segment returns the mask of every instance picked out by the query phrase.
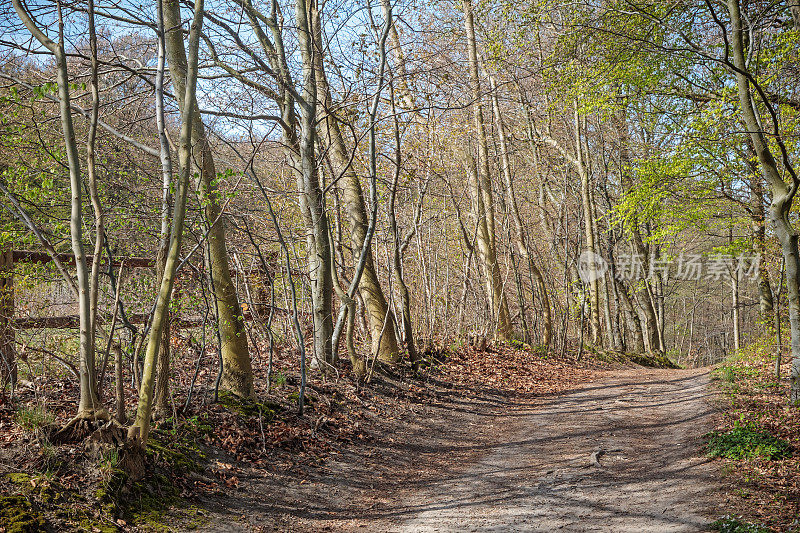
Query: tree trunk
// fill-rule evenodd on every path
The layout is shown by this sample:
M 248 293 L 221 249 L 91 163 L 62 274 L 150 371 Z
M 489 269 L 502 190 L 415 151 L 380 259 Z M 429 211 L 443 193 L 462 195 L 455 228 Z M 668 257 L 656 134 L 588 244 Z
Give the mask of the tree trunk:
M 763 199 L 763 185 L 760 178 L 755 178 L 750 181 L 751 197 L 751 217 L 752 239 L 752 250 L 760 259 L 762 263 L 766 252 L 765 225 L 765 211 Z M 761 319 L 767 329 L 769 329 L 773 316 L 773 294 L 767 268 L 759 268 L 758 281 L 759 309 Z M 752 150 L 752 143 L 747 144 Z
M 135 422 L 129 429 L 128 438 L 137 441 L 142 445 L 146 444 L 150 430 L 150 421 L 152 409 L 157 359 L 162 338 L 163 327 L 168 315 L 170 300 L 179 259 L 189 184 L 189 179 L 192 168 L 193 114 L 197 107 L 195 95 L 197 81 L 199 41 L 203 18 L 203 0 L 197 0 L 189 38 L 189 56 L 183 55 L 185 70 L 184 85 L 185 91 L 180 108 L 181 122 L 179 146 L 180 175 L 175 194 L 175 198 L 170 236 L 170 245 L 161 282 L 146 349 Z M 182 36 L 179 8 L 176 0 L 166 0 L 163 16 L 166 28 L 178 30 L 173 32 Z M 177 25 L 169 24 L 169 20 L 178 21 Z
M 333 107 L 330 91 L 322 69 L 322 59 L 317 52 L 315 59 L 317 63 L 317 93 L 321 103 L 317 110 L 317 116 L 324 140 L 329 147 L 331 159 L 334 164 L 334 172 L 341 176 L 342 190 L 346 216 L 350 226 L 350 242 L 355 252 L 354 261 L 358 261 L 358 252 L 364 243 L 367 232 L 367 215 L 361 183 L 352 165 L 337 119 L 326 110 Z M 396 363 L 400 356 L 397 341 L 393 328 L 387 328 L 381 336 L 385 320 L 393 321 L 392 311 L 387 304 L 376 270 L 371 246 L 358 287 L 365 304 L 371 337 L 374 345 L 380 340 L 380 346 L 373 345 L 371 353 L 377 353 L 380 360 L 389 363 Z
M 495 337 L 501 341 L 511 340 L 512 329 L 508 307 L 503 288 L 500 269 L 497 261 L 495 243 L 495 224 L 493 199 L 489 167 L 488 144 L 483 114 L 482 97 L 480 83 L 473 10 L 471 0 L 462 0 L 468 46 L 470 76 L 472 85 L 474 124 L 478 140 L 480 172 L 472 157 L 472 153 L 468 154 L 468 163 L 474 184 L 472 188 L 474 214 L 479 223 L 477 244 L 484 274 L 495 327 Z
M 192 117 L 193 161 L 197 163 L 199 173 L 198 192 L 205 222 L 209 227 L 207 243 L 214 283 L 214 291 L 219 311 L 219 331 L 221 339 L 222 365 L 222 376 L 220 388 L 241 397 L 252 397 L 254 393 L 252 371 L 247 337 L 238 296 L 231 278 L 220 195 L 216 181 L 217 176 L 213 156 L 197 102 L 193 101 Z M 166 33 L 166 48 L 170 74 L 179 105 L 183 108 L 187 76 L 187 59 L 183 36 L 179 3 L 175 0 L 165 0 L 164 11 Z
M 164 26 L 164 19 L 162 15 L 157 21 L 158 31 L 157 69 L 155 84 L 156 114 L 156 121 L 159 139 L 159 151 L 162 175 L 161 223 L 159 244 L 156 256 L 156 279 L 163 279 L 170 245 L 170 231 L 171 193 L 173 169 L 171 149 L 167 137 L 164 110 L 164 83 L 166 59 L 166 36 Z M 156 411 L 163 414 L 168 411 L 168 405 L 170 374 L 170 340 L 171 336 L 170 317 L 169 312 L 165 318 L 159 349 L 156 392 Z
M 333 283 L 332 274 L 332 259 L 328 236 L 329 229 L 324 194 L 320 184 L 316 166 L 315 147 L 318 83 L 315 59 L 313 20 L 317 17 L 315 0 L 296 0 L 296 21 L 302 61 L 302 97 L 304 101 L 300 103 L 300 129 L 301 133 L 299 145 L 304 196 L 311 223 L 311 228 L 307 236 L 309 247 L 309 267 L 311 272 L 314 331 L 315 363 L 323 369 L 332 364 L 332 341 L 333 329 L 332 306 Z
M 361 250 L 367 234 L 368 220 L 361 184 L 353 166 L 350 155 L 336 117 L 329 112 L 333 107 L 332 94 L 325 74 L 321 29 L 318 10 L 313 10 L 316 51 L 314 56 L 318 105 L 317 110 L 317 118 L 325 144 L 329 147 L 331 159 L 337 177 L 341 176 L 342 189 L 346 215 L 351 231 L 350 236 L 354 254 L 354 262 L 359 260 L 357 252 Z M 375 268 L 372 250 L 370 246 L 359 284 L 359 290 L 365 304 L 372 342 L 372 354 L 377 353 L 380 360 L 389 363 L 398 362 L 400 355 L 394 328 L 384 328 L 384 322 L 394 323 L 393 311 L 389 308 Z
M 101 408 L 96 394 L 95 371 L 95 346 L 92 325 L 91 291 L 82 235 L 82 180 L 80 163 L 72 119 L 69 77 L 67 67 L 67 60 L 64 48 L 64 26 L 60 3 L 58 7 L 58 24 L 59 42 L 55 43 L 40 30 L 25 9 L 20 0 L 12 0 L 14 8 L 22 22 L 34 37 L 53 54 L 56 62 L 61 124 L 64 140 L 70 179 L 71 201 L 70 230 L 72 249 L 75 258 L 79 314 L 79 369 L 80 395 L 78 409 L 78 418 L 91 418 Z
M 798 252 L 798 236 L 791 223 L 789 217 L 796 191 L 800 182 L 793 168 L 785 156 L 783 161 L 785 169 L 791 176 L 792 182 L 788 187 L 784 180 L 768 144 L 766 135 L 762 128 L 753 100 L 745 57 L 744 38 L 745 31 L 740 10 L 739 0 L 726 0 L 731 23 L 730 40 L 732 44 L 731 55 L 735 71 L 740 106 L 743 118 L 764 176 L 772 191 L 772 199 L 769 212 L 775 226 L 775 233 L 780 243 L 785 261 L 785 269 L 791 339 L 792 366 L 790 372 L 790 403 L 796 405 L 800 400 L 800 258 Z M 780 137 L 776 136 L 776 142 L 782 144 Z
M 741 350 L 741 345 L 740 315 L 739 288 L 739 271 L 735 269 L 732 274 L 731 282 L 732 294 L 732 319 L 733 325 L 734 347 L 737 354 Z
M 588 260 L 587 264 L 588 268 L 589 302 L 589 321 L 591 333 L 591 341 L 593 345 L 601 344 L 600 307 L 599 274 L 596 269 L 596 261 L 597 253 L 593 194 L 590 181 L 590 172 L 585 158 L 589 155 L 584 153 L 582 135 L 582 120 L 578 112 L 578 104 L 576 100 L 574 112 L 576 157 L 578 164 L 578 169 L 581 185 L 581 195 L 584 220 L 585 243 Z
M 530 254 L 525 236 L 524 228 L 516 199 L 511 171 L 507 140 L 500 110 L 496 84 L 494 79 L 490 77 L 490 85 L 493 109 L 500 146 L 503 181 L 504 188 L 514 223 L 514 240 L 521 257 L 527 264 L 531 273 L 536 280 L 538 287 L 543 309 L 544 332 L 542 343 L 545 347 L 549 347 L 552 341 L 552 315 L 548 292 L 543 275 Z

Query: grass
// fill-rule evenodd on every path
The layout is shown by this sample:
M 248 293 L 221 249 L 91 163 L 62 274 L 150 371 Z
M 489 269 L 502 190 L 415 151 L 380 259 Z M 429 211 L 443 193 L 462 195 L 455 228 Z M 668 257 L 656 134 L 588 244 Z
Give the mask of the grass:
M 792 456 L 792 448 L 788 442 L 758 428 L 751 424 L 736 422 L 733 429 L 725 432 L 715 431 L 708 434 L 707 454 L 711 457 L 720 457 L 737 460 L 748 459 L 760 457 L 770 460 L 785 458 Z
M 55 417 L 52 413 L 48 412 L 44 406 L 39 404 L 32 407 L 24 406 L 19 409 L 16 414 L 16 422 L 25 429 L 32 432 L 47 426 L 51 424 L 55 421 Z

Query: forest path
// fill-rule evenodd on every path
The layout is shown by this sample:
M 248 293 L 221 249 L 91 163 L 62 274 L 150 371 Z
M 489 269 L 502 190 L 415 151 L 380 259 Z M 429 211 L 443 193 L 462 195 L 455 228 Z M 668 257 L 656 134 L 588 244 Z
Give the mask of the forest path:
M 519 430 L 489 447 L 482 458 L 459 475 L 440 480 L 405 504 L 411 516 L 401 524 L 387 529 L 400 532 L 455 531 L 600 531 L 629 532 L 706 531 L 717 487 L 714 467 L 701 453 L 700 437 L 711 429 L 713 408 L 708 399 L 708 370 L 651 370 L 637 369 L 612 374 L 577 391 L 553 398 L 515 421 Z
M 394 422 L 391 429 L 374 442 L 355 447 L 344 447 L 302 481 L 277 471 L 268 477 L 252 475 L 239 489 L 209 508 L 211 520 L 199 529 L 206 531 L 362 531 L 374 532 L 561 531 L 666 532 L 707 530 L 720 489 L 715 478 L 717 467 L 703 456 L 701 436 L 712 429 L 714 410 L 710 397 L 708 369 L 660 370 L 637 368 L 600 372 L 595 380 L 562 394 L 540 395 L 525 405 L 507 401 L 501 396 L 464 396 L 464 391 L 451 391 L 449 400 L 441 405 L 416 407 L 414 419 Z

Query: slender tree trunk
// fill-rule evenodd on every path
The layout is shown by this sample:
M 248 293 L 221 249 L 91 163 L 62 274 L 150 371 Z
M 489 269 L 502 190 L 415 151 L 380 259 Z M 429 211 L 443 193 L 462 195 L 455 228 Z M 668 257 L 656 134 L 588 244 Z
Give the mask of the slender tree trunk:
M 221 198 L 216 181 L 217 177 L 213 156 L 196 100 L 191 115 L 192 120 L 193 158 L 199 170 L 198 192 L 205 222 L 209 227 L 207 241 L 216 300 L 219 311 L 219 331 L 221 340 L 222 364 L 222 377 L 219 388 L 241 397 L 253 397 L 253 378 L 248 343 L 241 307 L 230 273 L 228 252 L 226 246 L 226 234 L 222 212 Z M 179 105 L 183 108 L 187 76 L 187 58 L 181 24 L 180 6 L 177 0 L 164 0 L 164 19 L 166 32 L 166 50 L 170 74 Z
M 739 292 L 739 271 L 735 269 L 732 274 L 731 282 L 732 296 L 732 319 L 733 325 L 734 347 L 737 354 L 740 351 L 741 347 L 740 311 Z
M 544 332 L 542 343 L 545 347 L 549 347 L 552 341 L 552 316 L 549 296 L 544 277 L 530 253 L 525 236 L 524 227 L 516 199 L 511 171 L 510 160 L 508 154 L 508 144 L 500 110 L 495 80 L 490 77 L 490 83 L 492 102 L 500 146 L 501 162 L 504 188 L 514 223 L 514 240 L 521 257 L 527 264 L 531 273 L 536 280 L 542 302 L 543 316 L 543 328 Z
M 763 184 L 760 176 L 752 179 L 750 183 L 751 193 L 751 208 L 752 248 L 754 253 L 763 261 L 766 251 L 765 225 L 766 217 L 763 198 Z M 761 320 L 768 330 L 773 317 L 773 294 L 767 268 L 759 268 L 758 281 L 759 307 Z M 752 143 L 747 144 L 752 150 Z
M 781 375 L 782 355 L 782 329 L 780 309 L 781 299 L 781 290 L 783 285 L 785 270 L 785 262 L 782 261 L 779 277 L 777 283 L 777 287 L 775 295 L 774 308 L 774 327 L 776 339 L 775 346 L 775 373 L 776 379 L 780 379 Z
M 89 272 L 85 255 L 82 232 L 82 182 L 81 169 L 71 112 L 70 84 L 64 47 L 64 24 L 60 2 L 58 6 L 58 23 L 59 43 L 53 42 L 39 29 L 22 4 L 20 0 L 12 0 L 12 4 L 19 17 L 34 38 L 53 54 L 56 62 L 61 124 L 64 140 L 70 179 L 71 199 L 70 230 L 72 249 L 75 258 L 79 314 L 79 367 L 80 397 L 78 407 L 78 418 L 93 418 L 99 412 L 100 407 L 96 393 L 95 372 L 95 353 L 94 332 L 92 328 L 91 290 L 89 280 Z
M 402 161 L 401 142 L 399 121 L 394 102 L 394 90 L 392 85 L 392 94 L 393 127 L 395 146 L 395 166 L 389 200 L 388 213 L 390 231 L 393 237 L 392 266 L 394 276 L 401 302 L 401 323 L 404 340 L 411 364 L 416 364 L 419 359 L 415 344 L 411 314 L 411 299 L 409 290 L 404 278 L 403 271 L 402 255 L 403 245 L 395 214 L 396 199 L 401 170 Z M 384 7 L 384 14 L 385 18 L 391 19 L 391 8 Z M 390 0 L 383 0 L 384 5 Z M 393 23 L 390 30 L 394 28 Z M 396 29 L 393 34 L 396 36 Z
M 332 302 L 333 285 L 332 274 L 332 259 L 328 236 L 329 229 L 324 194 L 320 184 L 316 166 L 315 148 L 318 84 L 315 56 L 313 21 L 316 16 L 316 0 L 296 0 L 296 20 L 302 63 L 302 96 L 303 100 L 300 104 L 300 128 L 301 134 L 299 143 L 304 195 L 312 226 L 307 236 L 310 256 L 309 266 L 311 271 L 314 330 L 314 352 L 317 365 L 324 368 L 332 363 L 332 337 L 333 333 Z
M 315 52 L 316 82 L 318 103 L 317 110 L 317 118 L 324 142 L 328 146 L 336 177 L 341 176 L 342 190 L 345 209 L 351 232 L 351 244 L 354 251 L 354 262 L 359 260 L 358 254 L 364 243 L 368 227 L 368 219 L 361 184 L 354 167 L 337 119 L 329 110 L 333 108 L 333 100 L 324 67 L 322 36 L 318 10 L 314 10 Z M 371 336 L 373 344 L 372 353 L 377 353 L 380 360 L 390 363 L 396 362 L 400 357 L 396 336 L 393 328 L 383 328 L 385 321 L 394 321 L 392 310 L 388 307 L 384 293 L 379 281 L 373 259 L 372 247 L 370 246 L 359 284 L 359 290 L 365 303 Z
M 90 200 L 94 216 L 95 227 L 94 244 L 94 258 L 89 279 L 90 303 L 90 328 L 93 338 L 92 344 L 94 350 L 95 338 L 98 327 L 99 278 L 103 246 L 105 237 L 104 224 L 104 215 L 98 192 L 98 180 L 96 168 L 96 157 L 95 150 L 97 127 L 99 119 L 99 86 L 98 71 L 99 67 L 95 19 L 94 0 L 88 0 L 88 24 L 91 62 L 90 73 L 91 110 L 86 147 L 87 179 Z M 94 367 L 90 371 L 95 372 Z M 113 335 L 113 331 L 109 333 Z
M 786 283 L 790 322 L 792 365 L 790 372 L 790 403 L 794 405 L 800 402 L 800 256 L 798 252 L 798 236 L 790 221 L 789 217 L 795 195 L 800 181 L 785 155 L 783 159 L 784 168 L 792 178 L 790 185 L 786 184 L 775 160 L 760 122 L 753 100 L 745 57 L 744 36 L 745 31 L 740 10 L 739 0 L 726 0 L 731 23 L 730 39 L 731 43 L 731 57 L 734 65 L 740 106 L 745 124 L 764 175 L 772 191 L 772 201 L 769 211 L 775 227 L 776 236 L 780 242 L 785 262 Z M 782 139 L 777 135 L 775 141 L 782 145 Z
M 156 114 L 156 121 L 158 130 L 162 179 L 161 223 L 159 244 L 156 257 L 156 279 L 163 279 L 170 245 L 170 219 L 171 207 L 170 203 L 173 169 L 171 149 L 167 137 L 164 110 L 164 85 L 166 54 L 166 36 L 163 16 L 157 16 L 158 36 L 157 68 L 155 84 Z M 168 406 L 170 371 L 170 343 L 171 335 L 170 318 L 169 313 L 165 318 L 159 350 L 156 392 L 156 411 L 162 413 L 167 412 Z M 163 0 L 156 0 L 159 4 L 159 12 L 163 14 Z
M 501 274 L 496 255 L 495 238 L 495 221 L 491 179 L 489 168 L 488 144 L 483 112 L 473 11 L 471 0 L 462 0 L 468 46 L 469 66 L 472 89 L 474 125 L 478 140 L 480 172 L 474 160 L 468 166 L 474 169 L 473 203 L 474 213 L 479 222 L 478 242 L 479 256 L 486 279 L 487 291 L 495 324 L 495 337 L 502 342 L 510 340 L 513 332 L 507 303 L 503 289 Z M 473 159 L 471 153 L 468 158 Z
M 135 423 L 129 428 L 128 438 L 137 441 L 143 446 L 148 441 L 153 401 L 156 366 L 164 324 L 167 319 L 172 290 L 179 259 L 190 174 L 193 167 L 192 160 L 193 132 L 193 114 L 197 107 L 195 95 L 197 81 L 199 41 L 203 18 L 204 0 L 197 0 L 189 37 L 189 52 L 188 57 L 184 54 L 185 63 L 184 94 L 180 108 L 181 122 L 179 148 L 180 174 L 176 189 L 170 236 L 170 246 L 152 320 L 151 332 L 147 342 Z M 173 18 L 168 15 L 169 11 L 179 9 L 177 4 L 170 0 L 165 0 L 164 11 L 165 28 L 176 29 L 181 34 L 180 13 L 172 13 Z M 173 25 L 166 21 L 177 19 L 178 25 Z
M 601 343 L 599 275 L 597 271 L 595 258 L 597 253 L 593 195 L 590 180 L 590 174 L 585 153 L 583 149 L 582 131 L 585 129 L 581 126 L 583 121 L 578 112 L 578 104 L 576 100 L 574 111 L 576 158 L 578 162 L 578 169 L 581 185 L 581 195 L 584 218 L 585 245 L 589 260 L 587 264 L 588 268 L 589 302 L 589 320 L 592 344 L 597 345 Z
M 316 51 L 315 60 L 317 71 L 317 93 L 320 104 L 317 109 L 318 119 L 325 142 L 329 147 L 335 171 L 341 178 L 343 197 L 345 209 L 351 232 L 351 244 L 355 252 L 361 250 L 367 233 L 368 221 L 360 180 L 356 174 L 342 133 L 337 120 L 328 110 L 333 108 L 332 96 L 325 73 L 321 49 Z M 373 345 L 371 353 L 377 353 L 380 360 L 390 363 L 396 362 L 400 356 L 396 336 L 393 328 L 383 328 L 385 321 L 394 321 L 392 310 L 388 307 L 384 293 L 379 281 L 374 263 L 372 247 L 370 246 L 359 284 L 359 290 L 365 305 Z M 318 42 L 322 36 L 319 29 L 322 25 L 317 16 L 314 21 Z M 354 261 L 358 261 L 358 253 L 354 252 Z

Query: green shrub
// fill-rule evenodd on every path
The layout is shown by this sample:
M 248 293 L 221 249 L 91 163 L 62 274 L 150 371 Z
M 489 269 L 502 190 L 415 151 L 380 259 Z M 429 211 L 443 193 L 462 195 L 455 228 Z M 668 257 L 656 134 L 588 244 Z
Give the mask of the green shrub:
M 716 371 L 717 377 L 727 383 L 735 383 L 744 378 L 753 378 L 759 375 L 757 369 L 744 366 L 730 365 L 722 365 Z
M 715 431 L 708 434 L 707 452 L 710 457 L 723 457 L 737 460 L 758 457 L 762 457 L 771 460 L 792 456 L 792 449 L 788 442 L 756 428 L 750 424 L 741 424 L 737 422 L 732 430 L 725 432 Z
M 280 372 L 276 372 L 273 376 L 273 381 L 277 387 L 283 387 L 287 382 L 287 378 L 284 374 Z

